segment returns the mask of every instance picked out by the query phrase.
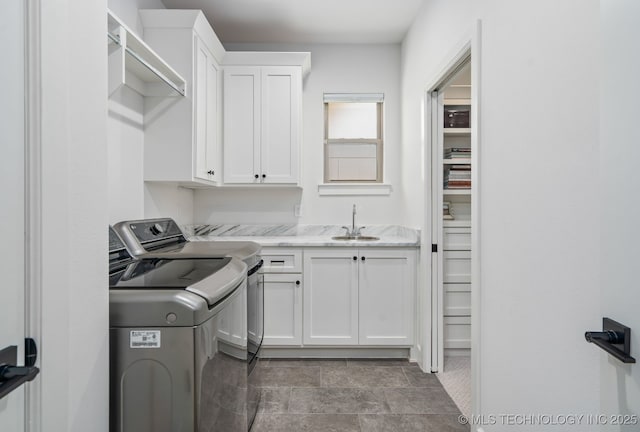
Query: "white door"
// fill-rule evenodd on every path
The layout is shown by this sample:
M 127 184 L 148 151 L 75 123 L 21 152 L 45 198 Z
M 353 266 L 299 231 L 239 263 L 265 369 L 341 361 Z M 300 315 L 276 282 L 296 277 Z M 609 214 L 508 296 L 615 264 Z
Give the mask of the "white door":
M 224 156 L 224 182 L 245 184 L 260 183 L 262 178 L 260 162 L 260 140 L 261 108 L 260 104 L 261 92 L 260 87 L 261 83 L 260 68 L 250 67 L 227 67 L 224 71 L 224 103 L 224 142 L 223 146 Z
M 264 274 L 264 333 L 263 346 L 300 346 L 302 342 L 302 287 L 300 274 Z
M 25 223 L 24 162 L 25 146 L 24 113 L 25 104 L 24 75 L 24 0 L 8 0 L 0 2 L 0 40 L 5 41 L 3 49 L 3 63 L 0 69 L 0 80 L 3 84 L 2 97 L 0 104 L 0 140 L 1 146 L 0 167 L 0 237 L 3 243 L 0 253 L 0 271 L 2 275 L 0 310 L 0 350 L 11 345 L 18 346 L 18 359 L 24 358 L 25 317 L 24 279 L 25 265 Z M 24 431 L 25 402 L 24 385 L 0 400 L 0 431 Z
M 215 180 L 215 159 L 217 155 L 217 118 L 218 114 L 217 105 L 218 72 L 213 56 L 206 47 L 199 37 L 195 36 L 196 56 L 196 75 L 194 97 L 196 102 L 195 121 L 195 138 L 196 142 L 195 163 L 195 176 L 205 180 Z
M 633 365 L 624 364 L 605 353 L 601 352 L 601 413 L 608 415 L 620 414 L 630 416 L 620 419 L 628 424 L 622 426 L 609 424 L 607 430 L 640 431 L 640 347 L 640 291 L 637 268 L 640 261 L 640 177 L 638 173 L 640 165 L 640 129 L 638 125 L 640 110 L 638 103 L 640 96 L 640 52 L 637 45 L 640 38 L 640 28 L 637 23 L 640 16 L 640 3 L 635 0 L 601 0 L 602 44 L 601 127 L 600 135 L 601 167 L 601 294 L 602 314 L 631 328 L 631 355 L 639 362 Z M 594 326 L 601 326 L 599 317 L 594 322 Z
M 301 69 L 297 67 L 263 67 L 262 72 L 262 97 L 261 164 L 264 183 L 280 183 L 297 184 L 299 180 L 300 113 L 301 107 Z
M 361 249 L 359 262 L 359 345 L 408 346 L 413 344 L 415 309 L 415 252 L 404 250 L 381 250 Z
M 315 250 L 304 254 L 303 334 L 303 341 L 305 345 L 358 345 L 358 249 L 351 249 L 333 248 L 335 249 Z

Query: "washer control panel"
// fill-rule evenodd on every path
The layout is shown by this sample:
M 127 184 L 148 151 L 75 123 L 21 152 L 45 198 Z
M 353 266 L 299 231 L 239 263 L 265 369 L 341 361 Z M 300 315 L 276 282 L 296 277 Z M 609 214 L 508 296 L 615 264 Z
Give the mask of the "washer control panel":
M 140 242 L 142 243 L 150 241 L 182 236 L 182 233 L 176 222 L 171 219 L 155 219 L 157 220 L 143 221 L 136 221 L 128 224 L 131 231 Z

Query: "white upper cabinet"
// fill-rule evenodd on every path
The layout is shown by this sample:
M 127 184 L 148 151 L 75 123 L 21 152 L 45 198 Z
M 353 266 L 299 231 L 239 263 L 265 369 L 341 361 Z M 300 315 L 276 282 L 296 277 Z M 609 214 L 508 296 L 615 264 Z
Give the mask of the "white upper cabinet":
M 238 67 L 232 68 L 226 67 L 224 73 L 224 183 L 259 183 L 261 174 L 260 157 L 261 144 L 260 135 L 261 114 L 260 97 L 260 69 L 252 67 Z
M 201 11 L 193 10 L 141 10 L 140 15 L 144 28 L 145 41 L 176 68 L 187 81 L 186 97 L 178 99 L 145 98 L 145 142 L 144 181 L 176 182 L 185 186 L 202 186 L 219 184 L 221 178 L 220 155 L 221 129 L 221 62 L 225 54 L 224 49 Z
M 298 185 L 300 180 L 300 151 L 302 136 L 302 78 L 309 65 L 309 53 L 228 53 L 225 60 L 224 83 L 224 184 L 279 184 Z

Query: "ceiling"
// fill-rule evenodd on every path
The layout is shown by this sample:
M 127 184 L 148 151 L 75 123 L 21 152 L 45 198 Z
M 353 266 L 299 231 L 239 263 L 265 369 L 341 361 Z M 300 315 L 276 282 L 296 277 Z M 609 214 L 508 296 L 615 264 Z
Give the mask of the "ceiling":
M 397 43 L 401 42 L 424 0 L 162 0 L 167 8 L 178 9 L 202 9 L 222 43 Z

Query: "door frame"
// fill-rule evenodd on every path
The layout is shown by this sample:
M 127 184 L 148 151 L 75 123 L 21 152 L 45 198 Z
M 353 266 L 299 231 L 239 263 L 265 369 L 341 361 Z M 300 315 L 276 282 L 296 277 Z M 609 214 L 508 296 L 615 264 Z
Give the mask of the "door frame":
M 423 189 L 425 193 L 423 231 L 425 239 L 423 246 L 429 247 L 432 243 L 442 246 L 437 238 L 432 239 L 431 224 L 434 210 L 432 206 L 433 189 L 431 169 L 432 165 L 432 146 L 439 138 L 431 126 L 431 121 L 435 102 L 432 93 L 438 90 L 450 77 L 452 72 L 471 56 L 471 116 L 474 120 L 471 125 L 472 171 L 472 198 L 471 203 L 472 247 L 471 258 L 472 262 L 471 277 L 471 384 L 472 415 L 481 413 L 480 349 L 481 281 L 480 252 L 481 245 L 480 228 L 481 221 L 480 214 L 480 145 L 481 119 L 479 110 L 481 94 L 480 90 L 481 68 L 481 20 L 476 20 L 471 30 L 449 53 L 442 64 L 427 82 L 424 92 L 423 103 L 423 164 L 424 180 Z M 421 268 L 430 269 L 428 278 L 424 278 L 426 293 L 424 300 L 420 306 L 425 318 L 422 344 L 424 348 L 422 361 L 425 369 L 431 368 L 432 373 L 441 370 L 444 355 L 443 344 L 443 330 L 437 323 L 442 321 L 442 293 L 435 292 L 431 289 L 434 272 L 438 272 L 437 263 L 433 253 L 423 253 L 421 259 Z M 437 350 L 434 363 L 432 344 L 434 337 L 441 349 Z
M 25 5 L 25 175 L 25 225 L 26 229 L 25 246 L 25 334 L 34 339 L 40 348 L 42 344 L 42 211 L 41 116 L 42 103 L 41 90 L 41 0 L 26 0 Z M 42 430 L 41 418 L 42 398 L 42 386 L 40 376 L 25 386 L 25 432 L 38 432 Z M 41 366 L 40 356 L 35 365 Z

